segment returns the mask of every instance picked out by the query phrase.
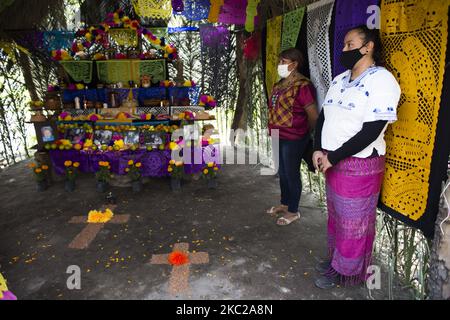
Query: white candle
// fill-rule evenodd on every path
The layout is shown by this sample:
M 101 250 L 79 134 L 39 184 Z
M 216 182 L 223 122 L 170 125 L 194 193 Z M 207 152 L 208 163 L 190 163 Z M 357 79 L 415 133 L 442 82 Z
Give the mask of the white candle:
M 75 109 L 79 110 L 80 108 L 80 99 L 79 97 L 75 97 L 74 101 L 75 103 Z

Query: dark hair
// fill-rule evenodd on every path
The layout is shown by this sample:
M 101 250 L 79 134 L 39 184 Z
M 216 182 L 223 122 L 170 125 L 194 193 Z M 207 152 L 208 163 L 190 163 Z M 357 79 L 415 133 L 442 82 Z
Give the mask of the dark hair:
M 285 59 L 287 59 L 298 63 L 297 71 L 299 71 L 300 72 L 304 65 L 305 61 L 303 53 L 299 50 L 295 48 L 290 48 L 285 50 L 280 53 L 280 58 Z
M 370 29 L 365 25 L 361 25 L 356 27 L 349 30 L 348 32 L 355 31 L 356 31 L 363 36 L 363 39 L 365 43 L 366 44 L 373 41 L 374 45 L 373 58 L 375 62 L 378 66 L 383 64 L 382 53 L 382 44 L 380 34 L 378 29 Z

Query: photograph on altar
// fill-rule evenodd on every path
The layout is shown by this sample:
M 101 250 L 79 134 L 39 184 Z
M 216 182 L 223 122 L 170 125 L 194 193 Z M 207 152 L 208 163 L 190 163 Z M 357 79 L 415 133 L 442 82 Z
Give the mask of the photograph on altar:
M 41 133 L 42 141 L 45 142 L 51 142 L 55 141 L 55 136 L 53 130 L 54 129 L 50 126 L 45 126 L 41 128 Z
M 148 146 L 152 146 L 153 147 L 158 146 L 164 143 L 165 132 L 150 132 L 146 131 L 141 133 L 143 138 L 142 140 L 144 145 L 148 147 Z
M 112 131 L 108 130 L 95 130 L 94 135 L 94 139 L 93 143 L 98 146 L 105 145 L 109 145 L 112 139 L 113 133 Z
M 139 131 L 135 130 L 137 131 L 128 131 L 124 133 L 124 141 L 125 145 L 138 145 L 140 142 L 140 138 Z
M 68 129 L 65 133 L 65 139 L 69 140 L 72 144 L 78 144 L 82 142 L 86 139 L 86 132 L 84 128 L 71 128 L 73 129 Z

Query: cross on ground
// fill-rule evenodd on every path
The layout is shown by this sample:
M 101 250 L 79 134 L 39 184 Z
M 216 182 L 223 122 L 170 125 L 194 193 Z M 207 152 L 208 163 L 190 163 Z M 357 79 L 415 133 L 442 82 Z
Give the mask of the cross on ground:
M 76 216 L 71 219 L 68 223 L 75 224 L 87 224 L 83 230 L 75 237 L 69 245 L 69 248 L 76 249 L 86 249 L 95 238 L 97 235 L 103 228 L 107 224 L 124 224 L 129 221 L 130 215 L 114 215 L 108 222 L 104 223 L 87 223 L 88 217 L 86 216 Z M 108 208 L 111 210 L 117 206 L 115 205 L 107 205 L 109 206 L 104 206 L 99 210 L 104 211 Z
M 208 253 L 204 252 L 193 253 L 189 252 L 189 243 L 176 243 L 173 248 L 173 252 L 182 252 L 188 256 L 189 260 L 186 264 L 180 265 L 173 265 L 169 282 L 169 292 L 174 295 L 179 293 L 189 291 L 189 282 L 190 264 L 205 264 L 209 263 L 209 257 Z M 170 254 L 158 254 L 152 256 L 150 264 L 156 264 L 161 265 L 166 264 L 170 264 L 168 259 Z

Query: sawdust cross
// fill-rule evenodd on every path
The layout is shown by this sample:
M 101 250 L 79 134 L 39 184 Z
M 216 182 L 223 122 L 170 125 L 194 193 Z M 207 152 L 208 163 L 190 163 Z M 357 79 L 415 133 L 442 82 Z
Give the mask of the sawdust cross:
M 188 263 L 181 265 L 173 265 L 169 282 L 169 293 L 174 295 L 180 293 L 185 292 L 189 290 L 189 282 L 190 264 L 205 264 L 209 263 L 209 257 L 208 253 L 204 252 L 192 253 L 188 251 L 189 247 L 189 243 L 176 243 L 173 248 L 173 252 L 181 252 L 188 256 Z M 169 259 L 169 254 L 160 254 L 156 255 L 153 255 L 151 259 L 150 264 L 156 264 L 161 265 L 166 264 L 170 264 Z
M 77 235 L 69 245 L 69 248 L 76 249 L 86 249 L 95 238 L 100 231 L 102 230 L 106 223 L 89 223 L 87 221 L 87 216 L 74 216 L 68 223 L 75 224 L 87 224 L 83 230 Z M 126 214 L 127 215 L 114 215 L 107 223 L 110 224 L 124 224 L 129 221 L 130 215 Z M 104 211 L 108 208 L 112 211 L 116 206 L 114 205 L 110 205 L 108 206 L 104 206 L 99 210 Z

